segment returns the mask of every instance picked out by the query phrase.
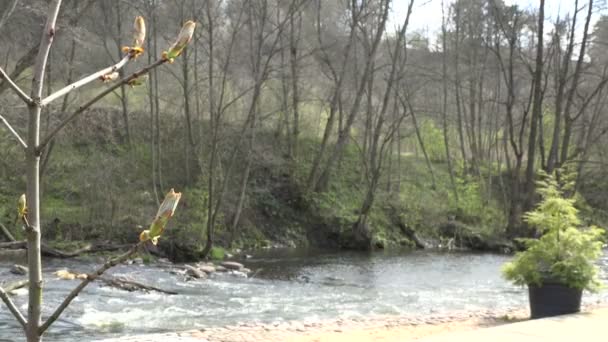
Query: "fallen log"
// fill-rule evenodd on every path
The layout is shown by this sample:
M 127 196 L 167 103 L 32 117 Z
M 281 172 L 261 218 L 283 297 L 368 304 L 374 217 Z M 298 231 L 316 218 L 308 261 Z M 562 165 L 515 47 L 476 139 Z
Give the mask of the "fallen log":
M 130 247 L 130 245 L 118 245 L 98 244 L 96 245 L 88 244 L 74 251 L 68 252 L 53 248 L 42 242 L 41 247 L 42 255 L 47 257 L 62 258 L 71 258 L 79 256 L 83 254 L 99 252 L 114 251 L 124 249 Z M 0 243 L 0 249 L 27 249 L 27 241 L 13 241 L 11 242 L 4 242 Z
M 24 263 L 26 263 L 26 259 L 27 251 L 24 249 L 0 249 L 0 262 Z
M 6 240 L 11 241 L 11 242 L 16 240 L 15 239 L 8 229 L 1 223 L 0 224 L 0 233 L 4 236 Z
M 18 280 L 20 281 L 13 282 L 6 285 L 2 285 L 2 286 L 5 291 L 5 292 L 9 293 L 15 290 L 19 289 L 28 285 L 29 284 L 28 280 Z
M 139 290 L 148 292 L 153 291 L 171 295 L 177 295 L 178 293 L 174 291 L 167 290 L 134 281 L 121 278 L 116 278 L 100 277 L 96 279 L 101 281 L 107 285 L 126 291 L 131 292 Z
M 8 242 L 0 242 L 0 249 L 21 249 L 26 247 L 26 241 L 12 241 Z
M 91 251 L 92 249 L 92 245 L 88 244 L 83 247 L 71 252 L 65 252 L 51 247 L 43 243 L 42 242 L 41 247 L 42 254 L 45 256 L 59 258 L 72 258 Z
M 94 280 L 97 280 L 109 286 L 113 287 L 130 292 L 139 290 L 144 291 L 154 291 L 171 295 L 179 294 L 177 292 L 166 290 L 127 279 L 116 277 L 98 277 Z M 85 273 L 72 272 L 66 269 L 62 269 L 55 272 L 54 274 L 60 279 L 65 280 L 86 279 L 90 276 Z

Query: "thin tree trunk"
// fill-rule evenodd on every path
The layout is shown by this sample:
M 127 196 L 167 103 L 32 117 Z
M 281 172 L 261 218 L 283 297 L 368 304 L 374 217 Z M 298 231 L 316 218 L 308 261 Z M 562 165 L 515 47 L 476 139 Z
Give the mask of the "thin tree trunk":
M 298 144 L 300 132 L 300 119 L 299 104 L 300 100 L 299 87 L 299 72 L 300 67 L 298 61 L 298 49 L 299 35 L 301 31 L 302 19 L 301 15 L 298 11 L 298 37 L 296 38 L 294 18 L 293 10 L 290 16 L 290 64 L 292 92 L 292 112 L 293 116 L 292 131 L 292 139 L 291 137 L 292 149 L 291 158 L 297 158 L 298 150 Z
M 532 209 L 535 185 L 534 187 L 536 152 L 539 116 L 542 115 L 542 106 L 543 102 L 542 91 L 542 86 L 544 58 L 544 16 L 545 0 L 540 0 L 540 5 L 538 23 L 538 31 L 537 52 L 535 65 L 534 82 L 533 107 L 530 122 L 530 130 L 528 142 L 528 149 L 526 173 L 526 181 L 524 208 L 526 210 Z
M 546 172 L 551 173 L 559 162 L 558 152 L 560 145 L 560 139 L 562 132 L 562 115 L 565 89 L 566 87 L 574 44 L 578 11 L 578 0 L 575 0 L 575 10 L 573 15 L 570 34 L 565 53 L 561 62 L 561 67 L 559 67 L 559 62 L 556 63 L 558 67 L 556 72 L 559 76 L 557 77 L 557 90 L 555 98 L 555 114 L 554 127 L 552 137 L 552 141 L 547 161 L 547 165 Z M 561 47 L 560 43 L 561 39 L 557 30 L 555 40 L 557 55 L 558 57 L 560 55 Z
M 384 32 L 389 10 L 389 5 L 387 1 L 382 10 L 382 15 L 375 34 L 370 51 L 368 52 L 364 70 L 360 82 L 359 87 L 355 96 L 355 101 L 347 117 L 343 129 L 339 132 L 338 139 L 331 153 L 323 170 L 318 178 L 312 182 L 312 188 L 318 192 L 325 189 L 329 181 L 330 174 L 337 161 L 341 158 L 350 135 L 351 128 L 359 111 L 361 103 L 367 82 L 373 71 L 372 66 L 376 56 L 377 48 Z
M 412 117 L 412 122 L 414 126 L 417 139 L 422 152 L 428 169 L 431 176 L 432 184 L 432 188 L 433 190 L 437 189 L 434 171 L 430 159 L 426 150 L 423 138 L 422 138 L 418 123 L 417 122 L 416 115 L 414 111 L 410 105 L 410 114 Z M 404 107 L 403 110 L 405 111 L 408 109 Z
M 593 12 L 593 0 L 589 0 L 588 7 L 588 11 L 584 27 L 583 36 L 578 57 L 573 76 L 572 85 L 568 94 L 564 115 L 565 122 L 564 123 L 564 136 L 561 148 L 560 165 L 567 161 L 570 147 L 570 142 L 573 130 L 575 119 L 571 114 L 571 108 L 573 104 L 574 96 L 577 91 L 584 61 L 589 33 L 590 22 Z
M 444 11 L 444 4 L 442 3 L 442 55 L 443 96 L 442 113 L 442 120 L 444 141 L 447 164 L 452 188 L 455 200 L 458 202 L 458 193 L 455 181 L 449 142 L 449 132 L 447 119 L 448 99 L 448 86 L 447 63 L 447 40 L 446 17 Z M 417 127 L 416 131 L 419 136 L 419 134 Z M 425 152 L 425 159 L 427 157 Z
M 455 53 L 454 60 L 455 82 L 455 95 L 457 116 L 458 132 L 460 145 L 461 155 L 463 162 L 463 169 L 467 171 L 467 161 L 466 148 L 464 136 L 462 105 L 461 96 L 461 86 L 460 63 L 460 7 L 456 5 L 455 16 Z
M 210 125 L 212 132 L 210 151 L 210 159 L 208 165 L 207 185 L 208 189 L 207 215 L 206 230 L 206 241 L 203 253 L 205 255 L 210 252 L 213 245 L 214 238 L 215 214 L 214 208 L 216 208 L 215 202 L 220 200 L 216 200 L 215 175 L 217 161 L 219 128 L 219 108 L 216 108 L 215 99 L 214 76 L 214 46 L 215 42 L 214 31 L 214 22 L 212 12 L 211 1 L 207 1 L 207 8 L 206 12 L 207 16 L 208 50 L 209 59 L 208 64 L 208 80 Z M 225 74 L 228 70 L 223 70 Z
M 128 99 L 126 93 L 126 88 L 124 84 L 120 88 L 120 97 L 122 113 L 123 123 L 125 131 L 125 138 L 127 146 L 130 150 L 131 146 L 131 136 L 129 124 L 128 111 Z M 123 44 L 122 43 L 121 35 L 122 29 L 122 16 L 121 1 L 116 1 L 117 28 L 117 55 L 119 59 L 121 58 L 123 53 L 121 49 Z M 119 72 L 121 78 L 124 77 L 124 71 L 122 68 Z
M 26 329 L 27 342 L 35 342 L 40 341 L 41 337 L 38 330 L 41 323 L 42 287 L 41 243 L 40 196 L 40 181 L 39 177 L 40 155 L 38 148 L 40 140 L 40 120 L 41 108 L 39 104 L 42 94 L 44 83 L 45 68 L 55 33 L 55 25 L 62 0 L 55 0 L 50 4 L 48 17 L 44 28 L 33 74 L 31 97 L 36 103 L 29 108 L 27 148 L 26 153 L 26 176 L 27 188 L 26 192 L 28 207 L 28 226 L 26 230 L 27 241 L 28 273 L 29 280 L 28 311 L 28 319 Z
M 153 72 L 148 79 L 148 98 L 149 102 L 150 124 L 150 141 L 151 163 L 151 178 L 154 196 L 156 203 L 159 204 L 160 200 L 157 185 L 157 175 L 156 175 L 158 159 L 156 145 L 155 122 L 155 113 L 154 88 L 153 80 L 154 74 Z M 145 3 L 149 6 L 147 7 L 148 16 L 153 16 L 152 12 L 154 11 L 154 3 Z M 147 33 L 146 37 L 147 45 L 151 51 L 153 48 L 151 35 Z M 148 63 L 152 63 L 153 59 L 152 53 L 148 53 Z
M 158 185 L 160 189 L 160 193 L 163 193 L 164 189 L 162 169 L 162 145 L 160 115 L 160 103 L 159 82 L 158 71 L 156 68 L 152 71 L 153 73 L 154 101 L 155 102 L 154 109 L 154 115 L 156 142 L 157 169 L 156 173 L 158 178 Z M 154 0 L 154 10 L 152 14 L 152 27 L 154 28 L 153 33 L 153 46 L 152 51 L 153 60 L 158 60 L 158 38 L 157 15 L 157 0 Z
M 336 116 L 336 112 L 340 103 L 343 83 L 347 70 L 346 65 L 350 57 L 358 23 L 358 14 L 355 8 L 352 8 L 353 13 L 348 40 L 344 50 L 339 73 L 334 75 L 335 84 L 333 88 L 328 118 L 325 127 L 324 132 L 319 150 L 316 154 L 309 173 L 306 184 L 306 188 L 309 192 L 315 190 L 321 168 L 322 162 L 329 144 L 330 137 L 333 133 Z M 317 10 L 317 33 L 319 45 L 323 47 L 322 41 L 321 24 L 321 2 L 319 2 L 319 7 Z M 333 70 L 331 65 L 329 56 L 325 55 L 325 60 L 329 67 Z M 343 129 L 340 126 L 340 131 Z

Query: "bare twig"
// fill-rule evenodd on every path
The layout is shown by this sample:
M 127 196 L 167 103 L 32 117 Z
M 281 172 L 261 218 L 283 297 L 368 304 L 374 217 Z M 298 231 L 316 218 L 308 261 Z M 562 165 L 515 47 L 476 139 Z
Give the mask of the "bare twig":
M 13 135 L 18 141 L 23 148 L 27 149 L 27 145 L 25 142 L 18 133 L 1 114 L 0 117 L 0 121 L 2 121 L 7 128 Z
M 15 240 L 15 239 L 8 229 L 1 223 L 0 224 L 0 231 L 5 238 L 12 242 L 17 240 Z
M 50 95 L 42 100 L 41 101 L 40 105 L 44 107 L 53 101 L 58 98 L 66 95 L 70 92 L 96 80 L 98 80 L 103 76 L 111 73 L 117 71 L 126 65 L 128 61 L 132 59 L 131 54 L 126 54 L 120 61 L 113 65 L 103 69 L 84 78 L 71 84 L 66 86 Z
M 0 287 L 0 297 L 6 305 L 11 312 L 22 326 L 25 328 L 27 323 L 24 317 L 12 301 L 8 295 L 2 287 Z
M 39 145 L 38 149 L 41 150 L 53 139 L 55 135 L 69 123 L 91 106 L 104 97 L 120 87 L 121 86 L 126 84 L 147 73 L 154 68 L 163 64 L 168 61 L 162 58 L 145 67 L 114 84 L 81 106 L 73 113 L 65 119 L 45 137 Z
M 144 245 L 145 241 L 136 244 L 127 252 L 119 256 L 108 261 L 92 273 L 88 274 L 77 287 L 73 289 L 70 293 L 48 319 L 39 327 L 39 334 L 42 335 L 55 320 L 57 320 L 62 313 L 69 305 L 73 299 L 77 297 L 82 290 L 90 283 L 99 277 L 110 268 L 122 263 L 130 258 L 138 251 L 139 247 Z
M 39 43 L 33 46 L 17 61 L 13 70 L 9 75 L 10 79 L 14 80 L 19 78 L 19 77 L 26 69 L 30 68 L 33 64 L 39 48 Z M 9 87 L 8 82 L 0 82 L 0 95 Z
M 1 68 L 0 69 L 0 79 L 2 79 L 8 84 L 25 103 L 29 105 L 33 104 L 32 100 L 17 84 L 12 81 L 8 74 Z
M 19 0 L 12 0 L 14 1 L 10 4 L 8 6 L 5 10 L 5 11 L 0 18 L 0 29 L 3 27 L 8 20 L 8 19 L 11 15 L 15 9 L 17 4 Z

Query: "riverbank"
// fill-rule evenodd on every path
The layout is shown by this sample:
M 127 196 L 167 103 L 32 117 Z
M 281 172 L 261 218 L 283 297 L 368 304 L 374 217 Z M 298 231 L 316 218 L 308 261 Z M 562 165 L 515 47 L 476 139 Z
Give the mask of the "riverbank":
M 445 315 L 386 317 L 379 317 L 371 319 L 351 320 L 340 319 L 331 321 L 315 322 L 298 322 L 267 324 L 248 324 L 187 331 L 178 333 L 142 335 L 112 339 L 98 340 L 105 342 L 129 342 L 133 341 L 146 342 L 174 341 L 183 342 L 195 341 L 222 342 L 255 342 L 259 341 L 278 342 L 363 342 L 380 341 L 384 342 L 413 341 L 445 333 L 470 331 L 478 329 L 498 326 L 527 320 L 529 313 L 525 310 L 507 310 L 499 311 L 462 312 Z M 584 307 L 583 312 L 594 312 L 600 309 L 608 309 L 608 303 L 601 305 Z
M 279 322 L 267 324 L 253 324 L 249 323 L 171 333 L 143 335 L 100 340 L 104 342 L 129 342 L 133 341 L 150 342 L 170 341 L 249 342 L 259 341 L 278 342 L 290 341 L 295 342 L 339 342 L 346 341 L 351 342 L 375 340 L 382 341 L 391 341 L 398 337 L 416 339 L 440 333 L 454 331 L 463 331 L 486 327 L 495 326 L 525 319 L 528 313 L 523 310 L 507 310 L 502 312 L 494 311 L 463 312 L 446 315 L 392 316 L 356 319 L 342 319 L 318 321 L 305 321 Z

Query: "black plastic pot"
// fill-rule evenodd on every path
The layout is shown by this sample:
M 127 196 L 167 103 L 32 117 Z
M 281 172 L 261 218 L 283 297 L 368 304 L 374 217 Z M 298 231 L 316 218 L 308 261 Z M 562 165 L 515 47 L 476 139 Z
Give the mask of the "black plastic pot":
M 568 287 L 559 283 L 545 283 L 541 286 L 529 285 L 529 299 L 532 319 L 568 314 L 576 313 L 580 311 L 582 294 L 582 290 Z

